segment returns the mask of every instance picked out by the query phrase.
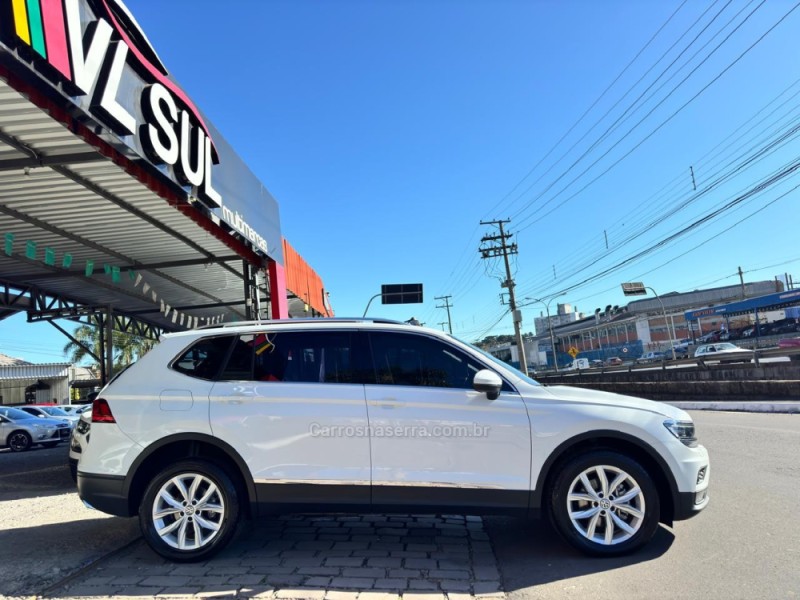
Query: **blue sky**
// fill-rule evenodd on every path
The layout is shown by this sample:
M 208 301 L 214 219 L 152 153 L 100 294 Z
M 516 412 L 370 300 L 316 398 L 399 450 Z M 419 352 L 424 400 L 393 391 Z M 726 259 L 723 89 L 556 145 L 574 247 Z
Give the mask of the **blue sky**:
M 562 300 L 589 314 L 597 307 L 626 303 L 618 284 L 639 279 L 662 294 L 737 283 L 739 265 L 750 282 L 789 272 L 800 280 L 797 222 L 800 178 L 789 169 L 800 148 L 794 128 L 800 118 L 799 12 L 793 2 L 659 1 L 290 1 L 130 0 L 126 3 L 177 80 L 278 200 L 283 235 L 322 277 L 338 316 L 359 316 L 383 283 L 424 283 L 425 303 L 390 308 L 373 302 L 369 314 L 405 320 L 413 316 L 435 328 L 448 318 L 435 296 L 451 296 L 454 333 L 468 340 L 514 330 L 500 298 L 501 263 L 479 260 L 480 237 L 497 233 L 479 222 L 505 218 L 519 251 L 512 262 L 519 298 L 547 298 L 566 290 Z M 0 323 L 0 352 L 33 360 L 58 360 L 65 339 L 45 324 L 26 325 L 17 317 Z M 534 302 L 523 309 L 524 331 L 530 331 L 543 306 Z M 749 195 L 764 178 L 789 168 L 759 194 Z

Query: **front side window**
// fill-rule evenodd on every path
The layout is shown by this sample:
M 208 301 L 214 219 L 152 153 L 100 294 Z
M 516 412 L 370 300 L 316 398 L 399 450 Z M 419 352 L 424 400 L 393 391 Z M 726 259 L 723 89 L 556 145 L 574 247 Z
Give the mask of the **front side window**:
M 370 333 L 372 353 L 377 383 L 387 385 L 417 386 L 472 389 L 474 375 L 485 367 L 455 347 L 430 337 L 420 335 L 389 332 Z
M 324 332 L 296 331 L 292 332 L 264 332 L 241 335 L 235 343 L 229 360 L 220 378 L 224 380 L 240 380 L 245 379 L 266 382 L 337 383 L 364 383 L 363 370 L 356 365 L 353 336 L 350 332 Z
M 192 377 L 209 380 L 215 379 L 226 357 L 234 336 L 217 336 L 199 340 L 189 348 L 173 362 L 172 367 L 176 371 Z

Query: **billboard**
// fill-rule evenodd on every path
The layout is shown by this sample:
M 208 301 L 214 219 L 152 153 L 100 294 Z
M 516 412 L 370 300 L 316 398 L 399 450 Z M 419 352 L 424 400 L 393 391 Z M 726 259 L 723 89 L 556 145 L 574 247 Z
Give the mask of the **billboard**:
M 381 286 L 381 292 L 382 304 L 398 304 L 423 303 L 423 286 L 420 282 L 419 284 L 385 284 Z

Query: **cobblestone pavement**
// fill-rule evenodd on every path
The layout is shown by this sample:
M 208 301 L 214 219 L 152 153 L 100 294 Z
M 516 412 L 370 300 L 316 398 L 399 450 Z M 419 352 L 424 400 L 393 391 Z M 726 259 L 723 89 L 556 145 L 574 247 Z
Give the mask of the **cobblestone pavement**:
M 458 600 L 476 598 L 484 600 L 504 598 L 495 557 L 481 518 L 469 516 L 387 515 L 350 516 L 330 515 L 301 515 L 249 522 L 247 531 L 215 558 L 204 563 L 180 564 L 163 561 L 142 542 L 48 594 L 50 598 L 146 597 L 177 598 L 185 597 L 358 600 Z

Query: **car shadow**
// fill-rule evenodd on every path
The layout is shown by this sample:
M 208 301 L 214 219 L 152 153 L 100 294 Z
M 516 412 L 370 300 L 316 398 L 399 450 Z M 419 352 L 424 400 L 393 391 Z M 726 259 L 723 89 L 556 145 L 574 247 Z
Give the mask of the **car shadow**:
M 483 520 L 492 543 L 501 572 L 505 591 L 509 592 L 562 580 L 566 580 L 600 572 L 604 572 L 654 560 L 665 554 L 674 542 L 674 534 L 666 527 L 660 526 L 651 542 L 633 554 L 617 557 L 601 558 L 584 555 L 564 542 L 547 520 L 534 521 L 504 517 L 488 517 Z

